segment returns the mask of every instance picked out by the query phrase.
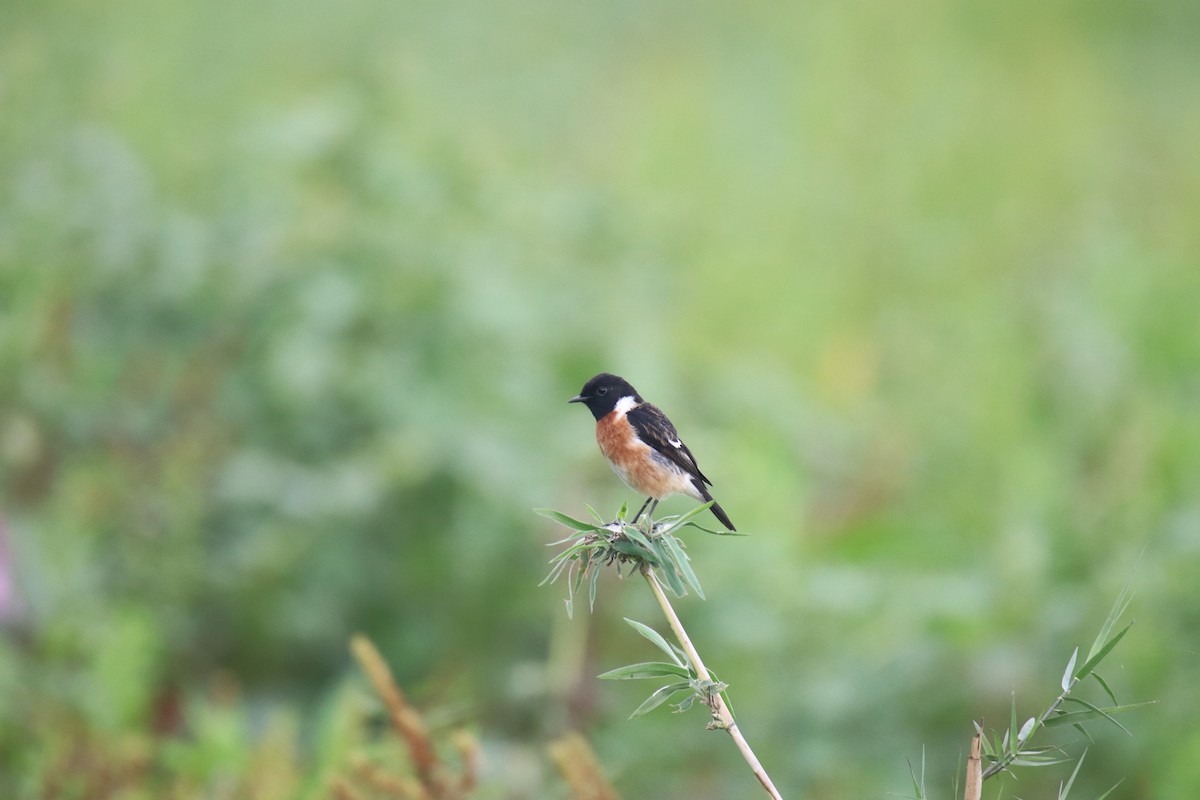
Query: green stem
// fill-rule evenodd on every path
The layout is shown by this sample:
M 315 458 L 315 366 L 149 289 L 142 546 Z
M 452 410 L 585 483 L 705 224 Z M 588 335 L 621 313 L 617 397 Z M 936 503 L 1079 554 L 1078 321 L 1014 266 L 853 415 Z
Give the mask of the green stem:
M 713 718 L 712 727 L 727 731 L 761 785 L 774 800 L 782 800 L 781 796 L 746 740 L 719 692 L 710 692 L 706 701 L 711 710 Z M 713 682 L 710 675 L 657 578 L 649 567 L 643 563 L 641 571 L 666 617 L 669 625 L 700 680 L 707 683 Z

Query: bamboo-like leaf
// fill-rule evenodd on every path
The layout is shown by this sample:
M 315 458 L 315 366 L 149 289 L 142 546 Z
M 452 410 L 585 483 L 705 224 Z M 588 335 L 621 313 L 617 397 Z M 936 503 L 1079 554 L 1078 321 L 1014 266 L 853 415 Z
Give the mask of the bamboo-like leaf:
M 685 681 L 669 684 L 661 687 L 653 693 L 631 714 L 630 719 L 635 719 L 647 713 L 665 702 L 676 693 L 690 688 L 690 683 Z
M 617 540 L 609 543 L 609 547 L 618 552 L 631 557 L 645 561 L 652 564 L 657 565 L 658 559 L 649 551 L 634 542 Z
M 1093 671 L 1091 675 L 1101 686 L 1114 705 L 1119 705 L 1115 695 L 1105 680 L 1098 673 Z
M 721 529 L 720 530 L 706 527 L 699 524 L 694 521 L 689 521 L 681 527 L 691 527 L 696 528 L 708 534 L 722 536 L 748 536 L 749 534 L 744 532 Z
M 605 522 L 603 518 L 594 508 L 589 505 L 585 503 L 584 506 L 586 510 L 590 513 L 600 526 L 604 526 Z
M 696 592 L 701 599 L 706 599 L 697 577 L 690 564 L 690 560 L 677 539 L 673 536 L 668 535 L 664 537 L 665 546 L 672 556 L 682 574 L 684 579 Z
M 1036 728 L 1036 718 L 1030 717 L 1022 726 L 1017 735 L 1017 743 L 1024 743 L 1032 734 Z
M 1117 622 L 1127 609 L 1132 599 L 1131 583 L 1126 583 L 1117 598 L 1089 651 L 1087 660 L 1090 664 L 1108 640 L 1109 636 Z
M 597 591 L 597 586 L 599 577 L 601 570 L 599 564 L 589 564 L 590 573 L 589 590 L 589 611 L 594 611 L 594 607 Z
M 1131 621 L 1093 654 L 1089 656 L 1088 660 L 1078 670 L 1075 677 L 1080 680 L 1092 673 L 1095 668 L 1112 650 L 1115 646 L 1126 634 L 1134 623 Z
M 576 530 L 561 539 L 547 543 L 545 547 L 555 547 L 575 541 L 588 536 L 589 532 Z M 578 543 L 582 546 L 587 546 L 588 542 L 584 541 Z
M 1076 646 L 1061 679 L 1061 686 L 1064 692 L 1069 691 L 1071 687 L 1074 676 L 1074 671 L 1079 650 Z
M 667 534 L 682 527 L 695 517 L 701 514 L 710 508 L 715 501 L 710 501 L 692 509 L 671 521 L 663 528 L 656 532 L 660 534 Z
M 1062 763 L 1070 759 L 1058 757 L 1039 757 L 1033 758 L 1022 756 L 1018 756 L 1009 762 L 1009 766 L 1021 766 L 1034 768 L 1054 765 Z
M 998 759 L 1007 753 L 1007 744 L 1006 740 L 1002 740 L 998 732 L 993 731 L 993 747 Z
M 547 576 L 542 580 L 539 586 L 543 586 L 555 582 L 562 572 L 570 564 L 570 559 L 557 559 Z
M 1018 732 L 1017 723 L 1016 696 L 1014 691 L 1011 696 L 1011 720 L 1009 729 L 1005 734 L 1005 738 L 1006 752 L 1016 753 L 1018 748 L 1016 737 Z
M 1076 778 L 1087 754 L 1086 748 L 1081 755 L 1072 773 L 1064 786 L 1060 784 L 1058 796 L 1058 800 L 1066 800 Z
M 637 544 L 648 551 L 651 550 L 651 543 L 646 537 L 644 533 L 639 530 L 636 526 L 626 524 L 622 526 L 622 533 L 631 541 Z
M 1154 704 L 1157 701 L 1146 701 L 1142 702 L 1112 707 L 1096 708 L 1080 711 L 1062 712 L 1045 720 L 1042 724 L 1047 727 L 1054 727 L 1066 724 L 1073 724 L 1101 716 L 1112 719 L 1111 715 L 1127 711 L 1136 708 Z M 1112 720 L 1116 724 L 1120 724 Z
M 1094 739 L 1086 729 L 1081 723 L 1076 722 L 1071 724 L 1078 732 L 1090 742 L 1094 744 Z
M 925 795 L 921 785 L 918 781 L 910 759 L 906 759 L 908 766 L 914 790 L 914 800 L 925 800 Z M 923 770 L 922 772 L 922 783 L 923 781 Z
M 686 662 L 680 661 L 670 644 L 657 631 L 644 624 L 628 618 L 623 619 L 640 634 L 653 643 L 676 663 L 683 667 Z
M 1108 790 L 1107 790 L 1095 800 L 1104 800 L 1109 797 L 1116 788 L 1122 783 L 1124 779 L 1121 779 Z
M 1103 709 L 1081 698 L 1067 697 L 1064 702 L 1070 702 L 1082 706 L 1090 711 L 1103 717 L 1117 726 L 1128 735 L 1133 735 L 1127 728 Z
M 647 679 L 668 676 L 687 678 L 691 677 L 689 670 L 677 664 L 662 662 L 643 662 L 613 669 L 597 676 L 599 679 L 614 680 Z
M 664 537 L 660 535 L 653 539 L 654 550 L 659 559 L 659 564 L 662 573 L 673 593 L 678 597 L 686 596 L 686 591 L 681 580 L 678 569 L 673 563 L 664 543 Z
M 996 752 L 993 748 L 988 736 L 984 734 L 981 727 L 976 724 L 977 733 L 980 735 L 980 740 L 983 754 L 990 759 L 997 760 L 997 756 Z
M 533 512 L 556 521 L 563 525 L 579 531 L 596 531 L 604 529 L 601 526 L 575 519 L 567 515 L 552 509 L 542 508 L 535 508 Z

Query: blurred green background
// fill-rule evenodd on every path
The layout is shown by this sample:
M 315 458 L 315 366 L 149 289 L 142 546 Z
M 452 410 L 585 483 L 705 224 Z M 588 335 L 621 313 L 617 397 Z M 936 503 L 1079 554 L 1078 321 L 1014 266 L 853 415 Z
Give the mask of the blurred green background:
M 976 718 L 1003 728 L 1013 689 L 1024 717 L 1050 702 L 1073 646 L 1089 644 L 1125 581 L 1132 580 L 1136 623 L 1104 675 L 1122 701 L 1161 700 L 1123 717 L 1133 736 L 1101 723 L 1072 797 L 1163 798 L 1194 796 L 1200 786 L 1200 312 L 1200 7 L 1191 2 L 638 3 L 108 2 L 7 0 L 0 8 L 0 787 L 3 797 L 326 797 L 335 778 L 378 745 L 374 700 L 346 648 L 353 631 L 369 634 L 438 732 L 465 724 L 483 743 L 482 798 L 567 797 L 544 744 L 567 729 L 581 730 L 626 798 L 758 797 L 737 751 L 696 712 L 626 721 L 647 687 L 595 682 L 595 673 L 655 655 L 620 617 L 664 627 L 643 585 L 605 578 L 595 614 L 564 618 L 562 586 L 538 588 L 558 529 L 530 508 L 612 512 L 631 497 L 595 451 L 590 415 L 565 401 L 596 371 L 618 371 L 672 415 L 746 539 L 692 536 L 691 557 L 710 598 L 677 604 L 703 655 L 728 683 L 745 733 L 786 797 L 873 798 L 912 791 L 906 761 L 926 760 L 930 793 L 948 798 Z M 1070 766 L 1023 773 L 1004 796 L 1051 797 Z

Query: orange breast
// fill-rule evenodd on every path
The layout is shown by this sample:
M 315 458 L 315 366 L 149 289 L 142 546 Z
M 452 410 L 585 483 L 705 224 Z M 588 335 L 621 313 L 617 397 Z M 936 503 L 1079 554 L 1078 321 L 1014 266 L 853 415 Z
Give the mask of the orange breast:
M 629 486 L 641 494 L 656 498 L 681 493 L 700 499 L 699 494 L 688 475 L 636 437 L 625 415 L 615 411 L 596 421 L 596 436 L 598 445 L 617 475 Z

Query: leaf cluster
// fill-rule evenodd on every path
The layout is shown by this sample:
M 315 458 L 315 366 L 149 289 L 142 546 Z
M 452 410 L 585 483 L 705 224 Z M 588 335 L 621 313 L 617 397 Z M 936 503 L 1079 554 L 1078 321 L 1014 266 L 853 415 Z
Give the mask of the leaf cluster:
M 632 570 L 644 567 L 653 570 L 677 597 L 685 596 L 689 588 L 704 599 L 704 593 L 686 552 L 686 546 L 675 534 L 684 528 L 691 527 L 715 535 L 740 535 L 706 528 L 695 522 L 695 518 L 709 508 L 711 502 L 695 507 L 683 515 L 666 517 L 656 523 L 645 516 L 642 526 L 626 520 L 628 506 L 623 504 L 614 521 L 606 522 L 592 508 L 587 507 L 596 522 L 583 521 L 551 509 L 534 509 L 540 514 L 556 521 L 571 529 L 573 533 L 547 546 L 566 546 L 550 562 L 551 568 L 541 585 L 554 582 L 566 573 L 568 594 L 565 602 L 568 615 L 572 615 L 574 599 L 587 580 L 589 608 L 594 607 L 599 574 L 604 567 L 616 564 L 617 568 L 629 564 Z
M 711 681 L 701 679 L 681 648 L 669 642 L 649 626 L 625 617 L 628 624 L 667 655 L 670 661 L 645 662 L 629 665 L 604 672 L 596 677 L 607 680 L 670 679 L 667 683 L 657 689 L 630 715 L 630 720 L 639 717 L 667 702 L 677 695 L 686 694 L 679 702 L 672 704 L 676 714 L 690 709 L 697 699 L 711 708 L 717 695 L 721 695 L 729 706 L 729 698 L 725 692 L 727 685 L 710 672 Z
M 1060 679 L 1061 692 L 1049 706 L 1037 716 L 1031 716 L 1019 725 L 1014 694 L 1009 727 L 1001 734 L 994 731 L 989 737 L 977 723 L 984 758 L 990 762 L 983 772 L 984 780 L 1002 772 L 1010 772 L 1013 766 L 1040 767 L 1064 762 L 1069 758 L 1060 748 L 1053 746 L 1032 746 L 1031 741 L 1040 729 L 1070 725 L 1090 742 L 1092 738 L 1082 723 L 1099 718 L 1105 719 L 1127 734 L 1129 730 L 1115 718 L 1115 714 L 1149 704 L 1145 703 L 1120 704 L 1107 681 L 1096 670 L 1132 627 L 1132 620 L 1113 633 L 1133 597 L 1127 585 L 1120 594 L 1091 646 L 1083 663 L 1079 664 L 1079 647 L 1075 648 Z M 1074 695 L 1080 683 L 1091 677 L 1112 704 L 1101 706 Z

